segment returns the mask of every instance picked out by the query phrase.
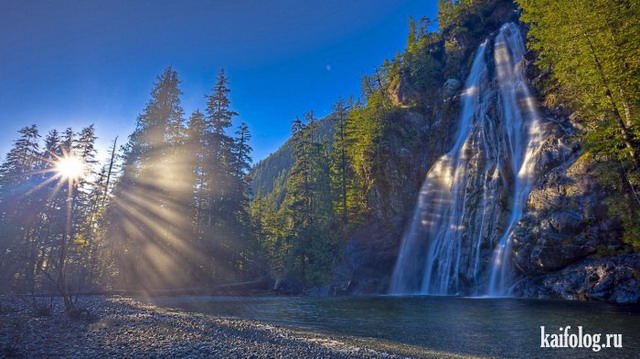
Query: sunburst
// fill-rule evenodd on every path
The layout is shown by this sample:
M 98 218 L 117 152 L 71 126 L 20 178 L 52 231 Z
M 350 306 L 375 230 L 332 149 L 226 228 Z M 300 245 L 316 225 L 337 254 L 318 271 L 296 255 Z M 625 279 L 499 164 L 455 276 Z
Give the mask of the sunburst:
M 85 176 L 86 170 L 86 166 L 84 162 L 79 157 L 75 156 L 64 156 L 55 161 L 55 171 L 60 178 L 70 181 L 76 181 Z

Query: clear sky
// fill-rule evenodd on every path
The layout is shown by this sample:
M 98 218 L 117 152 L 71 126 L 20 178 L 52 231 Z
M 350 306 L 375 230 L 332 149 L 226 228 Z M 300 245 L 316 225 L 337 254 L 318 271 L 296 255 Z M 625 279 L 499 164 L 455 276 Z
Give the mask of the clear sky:
M 255 0 L 168 1 L 164 0 L 87 0 L 35 1 L 0 0 L 0 151 L 3 159 L 21 127 L 35 122 L 44 134 L 53 128 L 80 127 L 96 123 L 101 158 L 105 158 L 107 145 L 117 135 L 124 141 L 134 127 L 136 118 L 148 101 L 153 82 L 165 67 L 174 66 L 182 80 L 182 103 L 187 116 L 195 109 L 204 107 L 204 97 L 213 85 L 216 72 L 223 66 L 230 78 L 232 108 L 241 114 L 235 120 L 248 122 L 253 136 L 254 158 L 256 162 L 275 150 L 288 138 L 292 119 L 312 109 L 320 117 L 327 115 L 337 98 L 359 93 L 361 77 L 405 47 L 408 16 L 436 18 L 437 0 L 320 0 L 316 1 L 284 0 L 273 1 Z

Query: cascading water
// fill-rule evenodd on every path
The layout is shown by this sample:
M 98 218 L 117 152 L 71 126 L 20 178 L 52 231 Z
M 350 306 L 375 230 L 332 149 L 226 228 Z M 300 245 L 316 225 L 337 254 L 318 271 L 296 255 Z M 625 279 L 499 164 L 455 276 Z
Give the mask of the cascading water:
M 507 24 L 496 38 L 494 50 L 501 99 L 503 104 L 504 116 L 511 152 L 512 168 L 518 170 L 514 185 L 513 203 L 507 229 L 495 248 L 491 262 L 489 283 L 487 291 L 487 295 L 507 295 L 513 272 L 511 265 L 511 242 L 510 237 L 513 227 L 522 216 L 527 199 L 535 179 L 535 164 L 543 138 L 540 121 L 534 101 L 527 86 L 522 65 L 524 46 L 519 30 L 514 24 Z
M 488 59 L 491 51 L 489 39 L 479 46 L 462 94 L 462 109 L 459 120 L 458 132 L 452 149 L 436 161 L 430 170 L 421 189 L 413 217 L 403 239 L 390 287 L 390 294 L 418 294 L 449 295 L 474 290 L 476 294 L 507 295 L 512 280 L 510 232 L 521 217 L 531 188 L 535 179 L 534 169 L 543 137 L 541 126 L 535 103 L 527 87 L 522 66 L 524 46 L 518 27 L 510 23 L 503 25 L 495 39 L 493 49 L 493 64 Z M 487 272 L 488 283 L 484 291 L 479 289 L 480 278 Z

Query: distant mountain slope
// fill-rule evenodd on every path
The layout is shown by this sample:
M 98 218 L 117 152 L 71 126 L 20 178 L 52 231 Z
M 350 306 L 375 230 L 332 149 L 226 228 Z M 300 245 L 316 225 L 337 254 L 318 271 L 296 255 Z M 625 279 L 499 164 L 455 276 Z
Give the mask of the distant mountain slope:
M 252 176 L 251 189 L 255 195 L 264 196 L 274 191 L 274 189 L 282 189 L 287 178 L 290 170 L 294 163 L 291 140 L 289 139 L 276 151 L 257 163 L 252 170 Z M 326 138 L 329 142 L 333 142 L 334 126 L 333 128 L 334 119 L 333 115 L 329 115 L 322 119 L 318 120 L 317 135 L 320 138 Z M 278 196 L 279 202 L 283 199 L 284 192 Z

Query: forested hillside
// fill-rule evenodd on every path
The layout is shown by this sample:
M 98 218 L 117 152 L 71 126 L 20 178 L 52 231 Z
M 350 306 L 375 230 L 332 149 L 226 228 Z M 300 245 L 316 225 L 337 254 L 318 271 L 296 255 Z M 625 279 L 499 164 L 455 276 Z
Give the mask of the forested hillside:
M 294 162 L 293 155 L 293 146 L 291 140 L 289 140 L 276 151 L 264 159 L 259 161 L 253 168 L 251 172 L 251 187 L 253 194 L 260 196 L 264 196 L 274 191 L 281 193 L 277 196 L 281 197 L 285 178 L 286 178 Z M 327 144 L 331 145 L 333 139 L 335 118 L 330 115 L 317 121 L 316 132 L 315 137 L 327 140 Z

